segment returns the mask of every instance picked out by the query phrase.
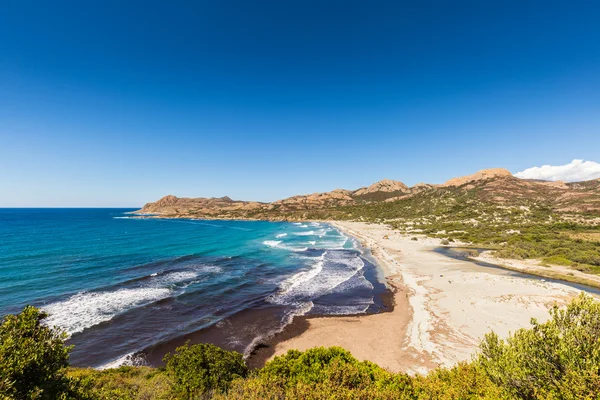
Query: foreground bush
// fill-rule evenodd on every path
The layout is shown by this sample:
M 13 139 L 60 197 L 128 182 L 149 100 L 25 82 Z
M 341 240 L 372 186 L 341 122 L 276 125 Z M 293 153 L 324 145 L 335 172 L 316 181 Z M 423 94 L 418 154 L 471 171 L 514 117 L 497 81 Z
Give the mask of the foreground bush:
M 450 369 L 440 368 L 431 372 L 426 376 L 418 376 L 414 378 L 415 395 L 414 399 L 450 400 L 459 399 L 461 400 L 472 399 L 501 400 L 514 399 L 507 391 L 493 382 L 486 373 L 485 370 L 475 363 L 467 363 L 463 362 Z
M 413 398 L 413 391 L 410 377 L 404 374 L 393 374 L 368 361 L 358 361 L 347 351 L 338 347 L 325 348 L 320 347 L 301 352 L 293 349 L 269 362 L 251 379 L 236 382 L 224 398 L 233 399 L 371 399 L 386 399 Z
M 202 393 L 226 391 L 233 379 L 246 377 L 248 370 L 240 353 L 227 351 L 211 344 L 198 344 L 191 346 L 187 342 L 185 345 L 177 348 L 175 354 L 166 354 L 165 359 L 167 372 L 173 379 L 176 392 L 185 398 L 192 398 Z
M 492 381 L 499 386 L 504 388 L 516 398 L 527 399 L 596 399 L 600 397 L 600 303 L 583 294 L 574 300 L 563 310 L 555 306 L 550 312 L 552 318 L 542 325 L 532 318 L 532 329 L 520 329 L 504 341 L 493 333 L 487 334 L 481 345 L 481 352 L 478 361 Z
M 166 367 L 162 369 L 143 367 L 125 367 L 103 371 L 87 369 L 70 369 L 65 377 L 69 348 L 63 345 L 63 336 L 39 324 L 45 315 L 30 306 L 17 316 L 8 316 L 0 329 L 0 399 L 156 400 L 193 399 L 273 400 L 288 399 L 383 399 L 413 400 L 522 399 L 600 399 L 600 303 L 588 296 L 582 295 L 562 309 L 555 307 L 550 311 L 551 319 L 542 324 L 532 319 L 532 329 L 520 329 L 504 341 L 491 332 L 481 343 L 481 350 L 470 363 L 461 363 L 450 369 L 440 368 L 425 376 L 411 377 L 402 373 L 394 374 L 370 362 L 357 360 L 347 351 L 338 347 L 313 349 L 303 352 L 293 350 L 269 362 L 261 369 L 249 373 L 239 353 L 229 352 L 208 344 L 182 346 L 172 355 L 165 357 Z
M 42 320 L 48 315 L 28 305 L 19 315 L 6 315 L 0 328 L 0 398 L 29 399 L 54 399 L 69 398 L 72 393 L 71 382 L 66 378 L 64 373 L 68 363 L 68 356 L 71 348 L 64 346 L 65 334 L 42 325 Z
M 75 368 L 69 369 L 68 373 L 71 378 L 77 381 L 80 388 L 80 392 L 85 394 L 86 398 L 92 400 L 111 400 L 115 399 L 124 400 L 165 400 L 176 399 L 171 379 L 167 375 L 164 371 L 155 368 L 145 367 L 122 367 L 114 369 L 100 370 Z

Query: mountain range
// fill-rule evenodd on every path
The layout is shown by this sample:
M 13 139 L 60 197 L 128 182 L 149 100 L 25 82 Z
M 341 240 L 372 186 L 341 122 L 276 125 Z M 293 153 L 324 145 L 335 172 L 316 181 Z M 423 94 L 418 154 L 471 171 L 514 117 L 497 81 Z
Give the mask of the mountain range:
M 451 179 L 442 184 L 431 184 L 421 183 L 410 187 L 399 181 L 384 179 L 369 186 L 353 190 L 337 189 L 329 192 L 298 195 L 268 203 L 251 201 L 233 200 L 229 197 L 211 198 L 191 198 L 168 195 L 155 202 L 148 203 L 136 213 L 158 215 L 162 217 L 173 218 L 294 220 L 312 218 L 334 218 L 341 213 L 347 216 L 356 207 L 368 205 L 383 207 L 401 207 L 403 200 L 410 199 L 411 204 L 418 204 L 420 200 L 430 202 L 441 201 L 448 203 L 458 198 L 469 197 L 488 204 L 503 207 L 534 205 L 548 207 L 554 212 L 565 213 L 600 215 L 600 179 L 580 182 L 544 181 L 515 178 L 507 169 L 496 168 L 479 171 L 471 175 Z

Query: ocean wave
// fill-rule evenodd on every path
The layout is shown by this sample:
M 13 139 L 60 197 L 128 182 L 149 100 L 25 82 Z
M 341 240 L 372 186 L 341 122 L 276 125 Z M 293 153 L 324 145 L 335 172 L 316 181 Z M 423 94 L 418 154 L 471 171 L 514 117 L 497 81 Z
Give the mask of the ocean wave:
M 287 233 L 283 233 L 276 235 L 276 238 L 281 238 L 287 236 Z
M 309 312 L 310 312 L 313 307 L 313 302 L 305 302 L 303 303 L 299 303 L 293 308 L 286 311 L 281 320 L 281 323 L 279 327 L 268 332 L 262 335 L 256 336 L 246 347 L 243 353 L 243 358 L 246 359 L 251 356 L 257 347 L 264 343 L 277 334 L 283 332 L 284 328 L 293 321 L 294 317 L 304 315 Z
M 48 326 L 57 327 L 65 331 L 69 336 L 103 322 L 109 321 L 116 315 L 129 309 L 151 303 L 171 296 L 172 292 L 171 288 L 149 287 L 131 289 L 125 288 L 108 292 L 82 292 L 72 296 L 68 299 L 47 305 L 41 308 L 50 315 L 44 321 Z
M 302 302 L 311 301 L 330 292 L 352 278 L 359 271 L 365 266 L 363 261 L 355 252 L 333 251 L 325 251 L 313 265 L 311 269 L 297 273 L 284 281 L 280 286 L 278 292 L 270 296 L 267 300 L 275 304 L 284 304 L 291 305 Z
M 297 292 L 297 288 L 314 278 L 322 271 L 324 260 L 326 253 L 323 253 L 313 265 L 311 269 L 297 273 L 284 281 L 280 286 L 278 294 L 269 299 L 278 304 L 285 303 L 288 298 L 287 294 Z
M 313 230 L 310 231 L 298 232 L 291 233 L 294 235 L 299 236 L 306 236 L 317 235 L 317 233 Z
M 324 249 L 331 250 L 341 250 L 346 249 L 346 245 L 348 238 L 343 238 L 345 239 L 339 240 L 322 241 L 318 244 Z
M 282 241 L 271 240 L 267 240 L 262 243 L 270 247 L 277 247 Z
M 317 314 L 334 315 L 346 315 L 361 314 L 365 313 L 372 304 L 374 304 L 373 300 L 372 300 L 357 304 L 341 305 L 315 305 L 311 310 L 312 312 Z
M 102 370 L 109 369 L 118 368 L 122 366 L 147 366 L 148 364 L 146 360 L 143 356 L 136 354 L 132 352 L 125 355 L 114 360 L 97 367 L 98 370 Z
M 66 332 L 69 336 L 101 323 L 109 321 L 118 314 L 139 307 L 161 300 L 182 292 L 189 285 L 198 282 L 198 278 L 201 272 L 210 273 L 221 271 L 220 267 L 207 265 L 190 271 L 158 272 L 117 285 L 107 290 L 88 292 L 80 292 L 64 300 L 49 304 L 41 308 L 50 315 L 44 322 L 49 326 L 56 326 Z
M 309 249 L 306 247 L 296 247 L 284 245 L 281 245 L 282 241 L 271 240 L 267 240 L 262 243 L 269 247 L 278 249 L 291 251 L 296 252 L 303 252 Z

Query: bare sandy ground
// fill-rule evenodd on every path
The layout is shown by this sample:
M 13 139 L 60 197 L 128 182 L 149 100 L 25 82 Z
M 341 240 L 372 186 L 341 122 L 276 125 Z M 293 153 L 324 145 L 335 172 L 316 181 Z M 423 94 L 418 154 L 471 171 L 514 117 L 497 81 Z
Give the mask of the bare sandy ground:
M 555 303 L 563 305 L 580 291 L 565 284 L 512 276 L 510 271 L 483 267 L 467 261 L 454 259 L 432 251 L 439 243 L 438 239 L 422 238 L 416 241 L 383 225 L 354 222 L 335 222 L 338 228 L 362 240 L 378 260 L 390 284 L 397 289 L 394 296 L 395 304 L 394 312 L 363 316 L 309 319 L 309 328 L 300 335 L 276 344 L 275 355 L 280 355 L 291 349 L 305 350 L 317 346 L 341 346 L 352 352 L 356 358 L 372 361 L 392 371 L 402 371 L 410 373 L 424 373 L 438 366 L 448 366 L 471 358 L 484 334 L 492 330 L 504 338 L 511 331 L 528 326 L 532 317 L 544 322 L 548 317 L 548 309 Z

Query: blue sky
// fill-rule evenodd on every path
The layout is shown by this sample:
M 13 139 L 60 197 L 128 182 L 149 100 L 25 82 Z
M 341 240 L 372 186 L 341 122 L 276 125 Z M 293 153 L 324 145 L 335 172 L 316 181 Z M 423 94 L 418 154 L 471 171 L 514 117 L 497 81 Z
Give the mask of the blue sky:
M 167 194 L 182 196 L 219 196 L 268 201 L 300 193 L 359 187 L 384 178 L 400 180 L 410 185 L 420 182 L 438 183 L 485 168 L 504 167 L 515 173 L 534 166 L 567 164 L 575 159 L 600 161 L 600 2 L 455 1 L 391 2 L 339 1 L 256 1 L 125 2 L 108 0 L 100 2 L 62 1 L 4 1 L 0 18 L 0 206 L 138 206 Z

